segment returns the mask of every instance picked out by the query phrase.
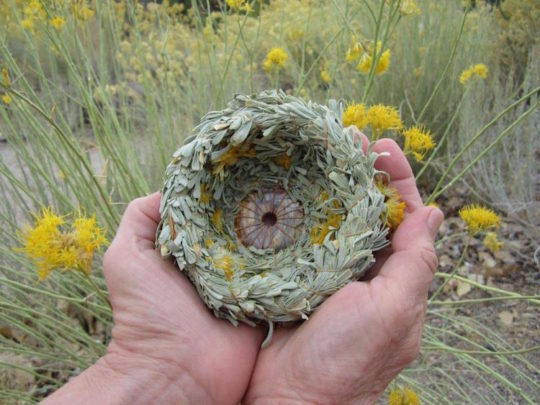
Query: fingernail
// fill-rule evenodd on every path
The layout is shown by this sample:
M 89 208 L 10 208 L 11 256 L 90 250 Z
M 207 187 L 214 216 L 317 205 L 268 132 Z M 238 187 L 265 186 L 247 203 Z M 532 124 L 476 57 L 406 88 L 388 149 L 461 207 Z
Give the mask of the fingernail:
M 436 236 L 444 218 L 444 214 L 443 213 L 440 209 L 436 208 L 432 208 L 427 220 L 427 225 L 431 235 L 434 240 Z

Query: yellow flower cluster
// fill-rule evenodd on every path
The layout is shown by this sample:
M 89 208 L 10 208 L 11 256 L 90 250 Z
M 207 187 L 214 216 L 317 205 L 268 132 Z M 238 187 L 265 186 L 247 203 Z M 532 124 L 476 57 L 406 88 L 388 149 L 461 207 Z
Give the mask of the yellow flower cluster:
M 273 158 L 273 161 L 280 166 L 281 166 L 288 170 L 291 166 L 291 157 L 285 153 L 283 153 Z
M 44 2 L 39 0 L 32 0 L 28 1 L 17 1 L 17 7 L 19 7 L 23 17 L 19 25 L 25 30 L 35 33 L 38 23 L 47 22 L 47 13 L 54 15 L 48 21 L 53 28 L 59 31 L 66 25 L 66 19 L 65 10 L 69 9 L 76 20 L 83 21 L 91 20 L 95 13 L 88 5 L 87 0 L 60 0 Z M 49 8 L 46 12 L 44 4 Z
M 420 401 L 417 394 L 410 388 L 400 388 L 396 387 L 391 390 L 389 397 L 389 405 L 420 405 Z
M 346 109 L 343 114 L 342 121 L 345 127 L 353 125 L 360 129 L 364 128 L 367 124 L 367 118 L 365 109 L 365 105 L 363 103 L 359 104 L 355 104 L 349 105 Z
M 287 53 L 283 49 L 278 47 L 275 47 L 270 50 L 266 56 L 265 60 L 263 62 L 263 68 L 268 74 L 275 69 L 280 69 L 284 67 L 289 57 Z
M 212 197 L 212 195 L 210 191 L 209 190 L 209 185 L 205 183 L 201 185 L 200 195 L 200 199 L 199 199 L 202 204 L 208 204 L 210 201 Z
M 39 0 L 32 0 L 23 8 L 23 14 L 24 18 L 21 20 L 21 24 L 24 29 L 29 30 L 33 30 L 37 21 L 44 20 L 47 15 L 42 5 Z
M 21 238 L 23 246 L 19 250 L 24 252 L 37 268 L 39 280 L 45 279 L 53 270 L 59 269 L 63 271 L 72 270 L 81 271 L 87 275 L 91 274 L 91 268 L 94 251 L 102 246 L 107 242 L 102 229 L 97 225 L 95 215 L 89 218 L 79 212 L 74 219 L 69 230 L 64 229 L 66 224 L 64 218 L 57 215 L 50 209 L 43 208 L 37 216 L 34 227 L 26 226 L 22 233 Z
M 10 105 L 12 103 L 12 99 L 10 95 L 8 93 L 4 93 L 1 98 L 2 102 L 6 104 L 6 105 Z
M 374 47 L 372 43 L 365 45 L 353 39 L 353 43 L 346 53 L 346 60 L 349 62 L 353 62 L 358 61 L 356 68 L 360 72 L 365 73 L 369 73 L 373 63 L 374 51 Z M 386 50 L 381 53 L 381 42 L 379 41 L 376 48 L 376 52 L 378 56 L 378 62 L 375 70 L 376 74 L 382 74 L 389 68 L 391 54 L 390 50 Z
M 480 77 L 482 79 L 486 79 L 488 74 L 488 69 L 486 65 L 482 64 L 475 64 L 477 65 L 472 65 L 468 68 L 462 72 L 459 78 L 459 82 L 464 85 L 474 76 Z
M 403 126 L 399 113 L 395 107 L 382 105 L 381 103 L 370 107 L 366 113 L 367 120 L 372 130 L 372 140 L 379 139 L 384 131 L 389 130 L 401 130 Z
M 422 10 L 418 7 L 415 1 L 416 0 L 402 0 L 400 8 L 400 14 L 404 16 L 412 15 L 414 14 L 418 15 L 422 14 Z
M 328 84 L 330 84 L 332 81 L 332 77 L 329 72 L 325 67 L 324 69 L 322 69 L 320 73 L 320 77 L 323 83 Z
M 212 171 L 213 174 L 222 176 L 224 172 L 224 168 L 227 166 L 231 166 L 235 164 L 242 158 L 252 158 L 256 156 L 256 150 L 252 144 L 244 144 L 239 146 L 231 146 L 228 151 L 217 157 L 217 158 L 211 162 L 216 165 Z
M 327 217 L 325 223 L 320 223 L 316 225 L 312 228 L 311 235 L 311 242 L 314 244 L 322 244 L 330 232 L 337 230 L 340 226 L 343 219 L 343 215 L 334 211 L 342 206 L 341 205 L 338 200 L 332 200 L 332 208 L 329 207 L 327 210 Z M 327 192 L 322 192 L 319 200 L 324 201 L 328 200 L 329 196 Z
M 381 219 L 390 230 L 395 230 L 403 220 L 405 212 L 406 204 L 405 202 L 401 200 L 401 196 L 395 188 L 389 185 L 384 181 L 378 180 L 376 184 L 377 187 L 381 193 L 385 198 L 385 202 L 384 200 L 385 207 L 381 215 Z
M 245 10 L 243 11 L 249 12 L 251 11 L 251 7 L 248 1 L 246 0 L 226 0 L 227 5 L 233 10 L 236 11 Z
M 498 238 L 497 234 L 494 232 L 487 232 L 484 238 L 483 243 L 485 247 L 493 253 L 497 252 L 498 251 L 504 246 L 504 242 L 499 241 Z
M 352 104 L 347 107 L 343 113 L 342 122 L 345 127 L 353 125 L 360 129 L 371 126 L 371 139 L 376 140 L 380 138 L 385 131 L 390 130 L 399 131 L 404 138 L 404 153 L 413 155 L 417 161 L 422 161 L 426 152 L 434 148 L 435 144 L 432 134 L 428 131 L 419 127 L 415 126 L 402 131 L 403 125 L 398 111 L 393 107 L 380 104 L 371 106 L 366 112 L 365 104 Z
M 342 121 L 344 126 L 356 125 L 360 129 L 370 126 L 372 131 L 372 140 L 379 139 L 384 131 L 389 130 L 401 130 L 403 126 L 399 113 L 394 107 L 377 104 L 370 107 L 366 112 L 365 104 L 352 104 L 347 107 L 342 116 Z
M 499 227 L 501 219 L 494 211 L 488 208 L 473 204 L 463 207 L 459 212 L 460 216 L 467 225 L 470 234 L 473 234 L 490 229 Z
M 64 18 L 59 16 L 56 16 L 50 20 L 50 24 L 58 31 L 59 31 L 63 28 L 65 24 L 65 20 Z
M 2 68 L 1 72 L 2 80 L 2 84 L 6 87 L 10 87 L 11 85 L 11 80 L 9 76 L 8 72 L 6 68 Z M 8 105 L 12 103 L 12 99 L 10 95 L 8 93 L 4 93 L 1 98 L 2 102 Z
M 212 216 L 211 220 L 214 226 L 218 231 L 219 233 L 223 233 L 223 210 L 219 207 L 212 215 Z
M 95 13 L 94 9 L 89 8 L 85 1 L 77 0 L 71 0 L 71 10 L 73 15 L 77 20 L 82 21 L 86 21 L 90 20 L 94 17 Z
M 213 259 L 213 260 L 215 267 L 223 271 L 227 280 L 230 281 L 232 280 L 234 275 L 233 262 L 232 257 L 228 255 L 222 255 L 221 257 Z
M 404 153 L 412 153 L 417 161 L 422 161 L 425 153 L 434 148 L 435 144 L 432 134 L 430 132 L 416 126 L 414 126 L 402 132 L 405 139 L 404 146 Z

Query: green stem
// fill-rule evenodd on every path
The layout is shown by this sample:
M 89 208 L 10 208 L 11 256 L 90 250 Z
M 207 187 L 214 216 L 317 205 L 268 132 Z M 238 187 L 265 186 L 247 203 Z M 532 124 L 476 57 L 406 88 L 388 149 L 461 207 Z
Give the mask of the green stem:
M 520 294 L 490 286 L 484 285 L 474 281 L 467 278 L 456 275 L 449 275 L 451 274 L 437 272 L 434 276 L 447 279 L 453 278 L 460 281 L 467 283 L 484 291 L 492 292 L 502 294 L 506 296 L 511 297 L 518 299 L 523 296 Z M 536 304 L 540 304 L 540 300 L 530 299 L 530 303 Z
M 434 89 L 417 118 L 417 122 L 421 122 L 422 119 L 429 106 L 433 100 L 435 95 L 438 91 L 441 86 L 452 63 L 454 59 L 459 42 L 463 33 L 465 24 L 469 9 L 467 9 L 464 13 L 460 28 L 458 35 L 453 44 L 450 56 L 446 65 Z
M 372 62 L 364 90 L 361 103 L 365 103 L 369 94 L 374 77 L 377 61 L 377 44 L 382 21 L 384 8 L 386 3 L 385 1 L 381 1 L 380 4 L 379 12 L 377 17 L 375 30 L 372 60 Z M 381 47 L 381 53 L 383 50 L 381 45 Z
M 540 346 L 535 346 L 530 348 L 514 350 L 506 351 L 500 351 L 478 350 L 470 350 L 456 349 L 452 347 L 441 344 L 442 345 L 423 346 L 421 349 L 431 351 L 445 351 L 457 354 L 490 355 L 496 356 L 499 355 L 512 355 L 528 353 L 533 352 L 540 351 Z
M 222 99 L 220 99 L 224 96 L 225 88 L 224 84 L 229 71 L 230 66 L 234 56 L 236 49 L 241 38 L 241 34 L 248 18 L 248 13 L 246 13 L 243 20 L 239 30 L 239 34 L 236 37 L 232 49 L 228 53 L 229 57 L 227 59 L 224 71 L 220 80 L 220 89 L 217 96 L 214 100 L 215 105 L 220 105 L 217 103 L 221 103 Z
M 466 96 L 470 88 L 471 87 L 467 87 L 460 100 L 454 111 L 453 115 L 446 127 L 445 131 L 441 137 L 437 142 L 437 146 L 432 152 L 422 167 L 416 175 L 415 178 L 417 182 L 426 170 L 430 164 L 433 159 L 437 156 L 439 150 L 440 150 L 446 139 L 454 122 L 458 116 L 458 112 L 460 111 Z
M 300 91 L 303 87 L 305 81 L 312 71 L 318 64 L 319 60 L 322 58 L 326 51 L 336 40 L 345 30 L 345 26 L 336 33 L 334 35 L 330 40 L 323 48 L 310 66 L 306 73 L 300 79 L 297 88 L 295 92 L 295 96 L 298 97 Z M 355 11 L 349 18 L 354 18 L 359 11 Z
M 531 300 L 536 301 L 540 300 L 540 295 L 532 295 L 530 296 L 521 296 L 517 297 L 511 296 L 480 298 L 476 299 L 468 299 L 456 301 L 431 301 L 430 303 L 431 305 L 450 306 L 455 305 L 470 304 L 485 303 L 495 301 L 512 301 L 514 300 L 519 301 L 523 300 L 527 301 Z
M 531 107 L 517 118 L 514 122 L 498 135 L 496 139 L 492 142 L 461 171 L 445 186 L 441 189 L 442 182 L 450 172 L 461 157 L 496 120 L 500 117 L 502 113 L 489 123 L 474 137 L 469 142 L 454 158 L 439 180 L 430 196 L 426 201 L 426 205 L 431 203 L 440 195 L 454 184 L 474 165 L 505 137 L 511 133 L 512 129 L 520 123 L 520 122 L 537 109 L 539 102 L 537 101 L 532 103 Z M 536 92 L 540 91 L 539 87 L 527 95 L 530 95 Z M 526 96 L 525 98 L 521 98 L 519 102 L 529 97 Z M 510 109 L 508 108 L 503 111 L 504 113 Z M 516 106 L 515 102 L 512 106 Z
M 81 154 L 76 147 L 70 140 L 68 137 L 51 117 L 36 104 L 21 93 L 12 89 L 9 90 L 26 103 L 36 111 L 52 126 L 76 157 L 77 156 L 82 165 L 96 187 L 102 200 L 104 206 L 107 210 L 111 218 L 115 218 L 115 216 L 108 201 L 108 197 L 92 170 L 87 161 Z M 4 88 L 3 84 L 0 83 L 0 87 Z
M 439 296 L 438 295 L 444 288 L 448 283 L 456 274 L 464 260 L 466 256 L 470 244 L 471 238 L 469 234 L 469 237 L 467 237 L 465 246 L 457 264 L 454 267 L 454 269 L 450 275 L 443 283 L 433 294 L 428 300 L 428 304 L 431 304 L 435 297 Z
M 112 307 L 108 298 L 102 291 L 95 283 L 92 279 L 91 276 L 84 273 L 87 279 L 98 295 L 109 307 L 112 311 Z
M 2 277 L 0 277 L 0 282 L 1 284 L 14 286 L 31 292 L 40 294 L 51 297 L 56 299 L 63 300 L 76 303 L 83 304 L 87 301 L 83 298 L 75 298 L 63 295 L 56 294 L 42 289 L 29 286 L 25 284 L 20 283 L 13 280 Z

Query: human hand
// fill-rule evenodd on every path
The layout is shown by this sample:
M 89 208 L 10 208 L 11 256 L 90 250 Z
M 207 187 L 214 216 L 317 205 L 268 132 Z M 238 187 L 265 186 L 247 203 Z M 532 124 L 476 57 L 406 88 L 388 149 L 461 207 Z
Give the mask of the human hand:
M 189 281 L 170 261 L 164 261 L 154 246 L 156 228 L 160 219 L 159 212 L 160 194 L 155 194 L 134 200 L 127 208 L 116 235 L 104 258 L 104 271 L 113 310 L 114 322 L 111 341 L 107 349 L 107 354 L 93 366 L 49 398 L 52 402 L 81 403 L 81 390 L 94 389 L 88 399 L 93 403 L 153 403 L 238 404 L 246 390 L 263 336 L 261 329 L 242 325 L 235 327 L 227 321 L 216 319 L 206 307 Z
M 282 403 L 353 404 L 369 404 L 374 403 L 394 377 L 417 356 L 420 346 L 428 289 L 438 263 L 432 244 L 443 218 L 442 212 L 435 208 L 423 206 L 410 166 L 402 151 L 394 141 L 383 139 L 374 144 L 373 152 L 389 152 L 390 156 L 380 156 L 375 167 L 390 174 L 391 185 L 396 188 L 407 205 L 405 219 L 393 235 L 391 248 L 377 254 L 377 262 L 365 281 L 351 283 L 327 299 L 309 319 L 300 325 L 276 330 L 271 344 L 260 352 L 246 397 L 246 403 L 269 404 Z

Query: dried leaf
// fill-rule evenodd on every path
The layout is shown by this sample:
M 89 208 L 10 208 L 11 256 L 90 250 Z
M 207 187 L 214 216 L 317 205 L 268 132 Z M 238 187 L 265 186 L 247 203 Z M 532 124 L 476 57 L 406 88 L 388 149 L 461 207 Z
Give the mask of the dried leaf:
M 498 314 L 498 315 L 500 323 L 504 326 L 509 328 L 513 325 L 514 317 L 514 315 L 509 311 L 503 311 Z

